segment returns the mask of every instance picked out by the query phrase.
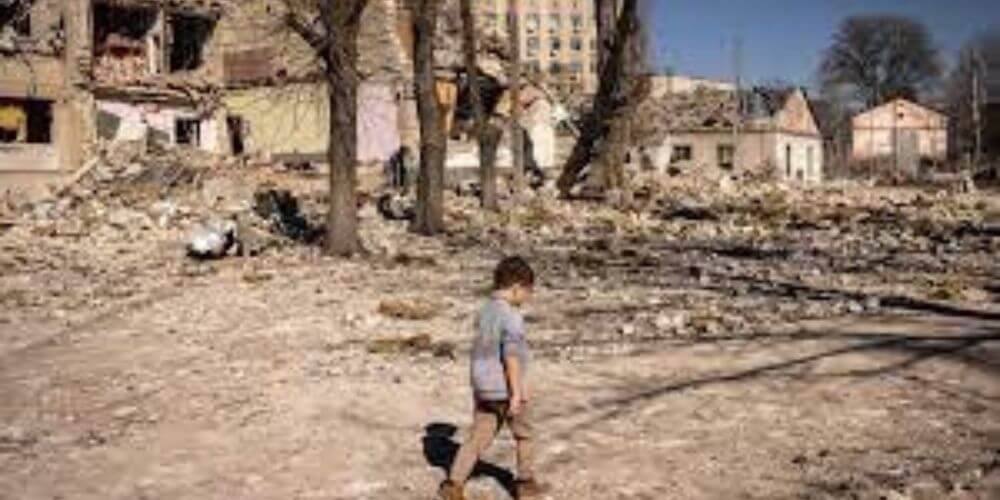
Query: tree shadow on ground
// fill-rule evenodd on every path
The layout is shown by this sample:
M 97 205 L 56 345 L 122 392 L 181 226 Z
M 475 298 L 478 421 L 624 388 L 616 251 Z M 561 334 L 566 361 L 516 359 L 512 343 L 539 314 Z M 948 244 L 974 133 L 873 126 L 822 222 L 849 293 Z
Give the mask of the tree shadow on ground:
M 448 423 L 434 422 L 425 426 L 425 434 L 422 440 L 424 456 L 430 466 L 439 468 L 447 475 L 461 446 L 453 439 L 458 430 L 455 425 Z M 515 495 L 515 477 L 512 472 L 502 467 L 480 460 L 473 469 L 472 477 L 489 477 L 495 479 L 514 499 Z
M 1000 342 L 1000 328 L 981 328 L 963 335 L 915 335 L 876 333 L 838 334 L 823 333 L 789 336 L 783 336 L 785 341 L 819 340 L 844 340 L 848 344 L 814 353 L 731 372 L 672 382 L 598 402 L 592 406 L 597 411 L 597 415 L 566 431 L 571 433 L 622 417 L 637 405 L 672 394 L 721 384 L 740 383 L 758 379 L 792 377 L 802 380 L 802 374 L 790 370 L 813 365 L 823 360 L 847 355 L 879 352 L 901 354 L 904 358 L 871 368 L 851 370 L 808 376 L 815 379 L 830 378 L 869 378 L 899 372 L 936 358 L 942 358 L 977 368 L 1000 378 L 1000 365 L 991 359 L 972 356 L 966 351 Z M 767 338 L 766 334 L 743 340 L 753 341 Z M 557 419 L 567 415 L 552 414 L 544 417 Z M 705 342 L 716 342 L 720 339 L 706 339 Z

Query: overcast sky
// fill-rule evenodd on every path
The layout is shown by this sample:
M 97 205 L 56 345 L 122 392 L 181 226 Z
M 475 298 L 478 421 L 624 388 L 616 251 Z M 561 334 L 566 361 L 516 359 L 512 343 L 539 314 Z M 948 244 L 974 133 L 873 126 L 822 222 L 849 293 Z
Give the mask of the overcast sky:
M 850 15 L 868 13 L 894 13 L 910 16 L 926 24 L 943 56 L 949 61 L 967 39 L 989 29 L 1000 29 L 1000 0 L 649 0 L 654 4 L 653 24 L 658 60 L 673 67 L 678 73 L 700 76 L 730 78 L 734 71 L 734 40 L 741 40 L 743 77 L 754 82 L 780 79 L 807 86 L 814 84 L 816 68 L 823 50 L 829 43 L 840 22 Z

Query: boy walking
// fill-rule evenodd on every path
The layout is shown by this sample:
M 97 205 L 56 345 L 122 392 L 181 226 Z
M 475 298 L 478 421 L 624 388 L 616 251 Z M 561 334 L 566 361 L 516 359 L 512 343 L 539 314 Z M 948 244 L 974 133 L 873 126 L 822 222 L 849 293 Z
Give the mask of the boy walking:
M 441 486 L 440 496 L 444 500 L 465 500 L 464 486 L 481 454 L 487 449 L 502 426 L 507 425 L 515 438 L 517 451 L 517 496 L 522 499 L 534 497 L 544 491 L 535 480 L 532 467 L 534 434 L 531 419 L 530 393 L 524 377 L 530 357 L 525 337 L 524 319 L 517 308 L 528 302 L 532 296 L 535 274 L 524 258 L 512 257 L 502 260 L 495 269 L 492 296 L 481 309 L 476 320 L 477 329 L 471 353 L 471 378 L 475 407 L 472 425 L 469 436 L 458 452 L 447 479 Z

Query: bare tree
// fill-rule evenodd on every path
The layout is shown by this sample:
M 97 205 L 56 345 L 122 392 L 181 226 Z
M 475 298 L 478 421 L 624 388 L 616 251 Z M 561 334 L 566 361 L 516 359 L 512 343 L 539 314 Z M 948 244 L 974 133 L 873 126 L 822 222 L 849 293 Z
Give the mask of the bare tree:
M 416 216 L 411 229 L 416 233 L 431 236 L 444 232 L 444 165 L 446 154 L 447 140 L 440 116 L 440 112 L 436 91 L 436 83 L 434 69 L 434 40 L 441 0 L 410 0 L 413 18 L 414 38 L 414 65 L 418 112 L 420 125 L 420 155 L 421 161 L 417 192 Z
M 843 22 L 833 37 L 833 42 L 824 54 L 819 71 L 821 81 L 826 85 L 850 85 L 854 90 L 856 99 L 868 107 L 876 106 L 894 98 L 901 97 L 916 100 L 921 92 L 936 81 L 942 72 L 931 34 L 923 24 L 909 18 L 891 15 L 866 15 L 850 17 Z
M 850 152 L 850 145 L 852 138 L 852 117 L 862 109 L 854 103 L 851 90 L 842 88 L 837 85 L 821 87 L 819 97 L 810 100 L 811 108 L 824 141 L 825 171 L 832 177 L 848 174 L 847 168 Z
M 327 220 L 325 251 L 331 255 L 349 256 L 362 250 L 358 230 L 357 205 L 357 92 L 359 81 L 357 66 L 358 56 L 358 36 L 361 19 L 369 0 L 284 0 L 286 25 L 312 48 L 321 64 L 329 102 L 329 132 L 327 154 L 329 166 L 330 202 Z
M 641 100 L 641 94 L 649 88 L 643 85 L 639 75 L 631 71 L 629 61 L 641 60 L 634 52 L 639 49 L 640 26 L 639 15 L 640 2 L 636 0 L 623 0 L 619 6 L 617 0 L 594 0 L 598 20 L 599 60 L 600 83 L 591 108 L 583 117 L 580 135 L 558 181 L 558 187 L 564 196 L 579 182 L 581 172 L 594 160 L 597 143 L 614 143 L 614 145 L 603 144 L 601 149 L 609 155 L 601 162 L 606 165 L 618 159 L 619 166 L 624 157 L 622 141 L 627 140 L 627 134 L 617 133 L 610 138 L 613 128 L 625 126 L 623 119 L 631 108 Z
M 1000 38 L 1000 34 L 990 33 L 976 37 L 962 48 L 956 65 L 949 76 L 947 91 L 949 112 L 953 119 L 953 130 L 957 151 L 970 155 L 975 163 L 979 164 L 982 155 L 990 144 L 985 135 L 988 125 L 986 111 L 987 103 L 1000 97 Z
M 520 0 L 511 0 L 509 5 L 508 20 L 508 35 L 510 47 L 509 75 L 510 85 L 509 93 L 510 101 L 510 126 L 509 130 L 514 186 L 515 190 L 523 190 L 525 182 L 524 136 L 521 126 L 522 103 L 521 99 L 522 73 L 521 61 Z
M 497 176 L 495 163 L 497 143 L 501 132 L 491 125 L 483 103 L 478 58 L 477 33 L 472 5 L 472 0 L 460 0 L 463 31 L 463 44 L 468 88 L 478 141 L 479 148 L 481 199 L 481 206 L 488 210 L 498 210 L 497 193 Z

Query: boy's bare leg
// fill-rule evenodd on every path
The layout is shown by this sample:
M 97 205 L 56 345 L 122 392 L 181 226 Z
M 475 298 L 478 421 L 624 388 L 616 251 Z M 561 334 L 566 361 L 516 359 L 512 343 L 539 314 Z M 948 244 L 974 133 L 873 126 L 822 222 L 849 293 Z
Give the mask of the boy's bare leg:
M 478 460 L 481 455 L 491 443 L 497 433 L 500 423 L 499 413 L 489 411 L 477 404 L 468 438 L 461 446 L 452 465 L 449 475 L 449 480 L 454 484 L 461 486 L 467 481 Z
M 531 416 L 531 404 L 526 404 L 518 415 L 509 417 L 508 425 L 516 441 L 517 465 L 517 472 L 518 480 L 530 480 L 534 479 L 534 428 Z

